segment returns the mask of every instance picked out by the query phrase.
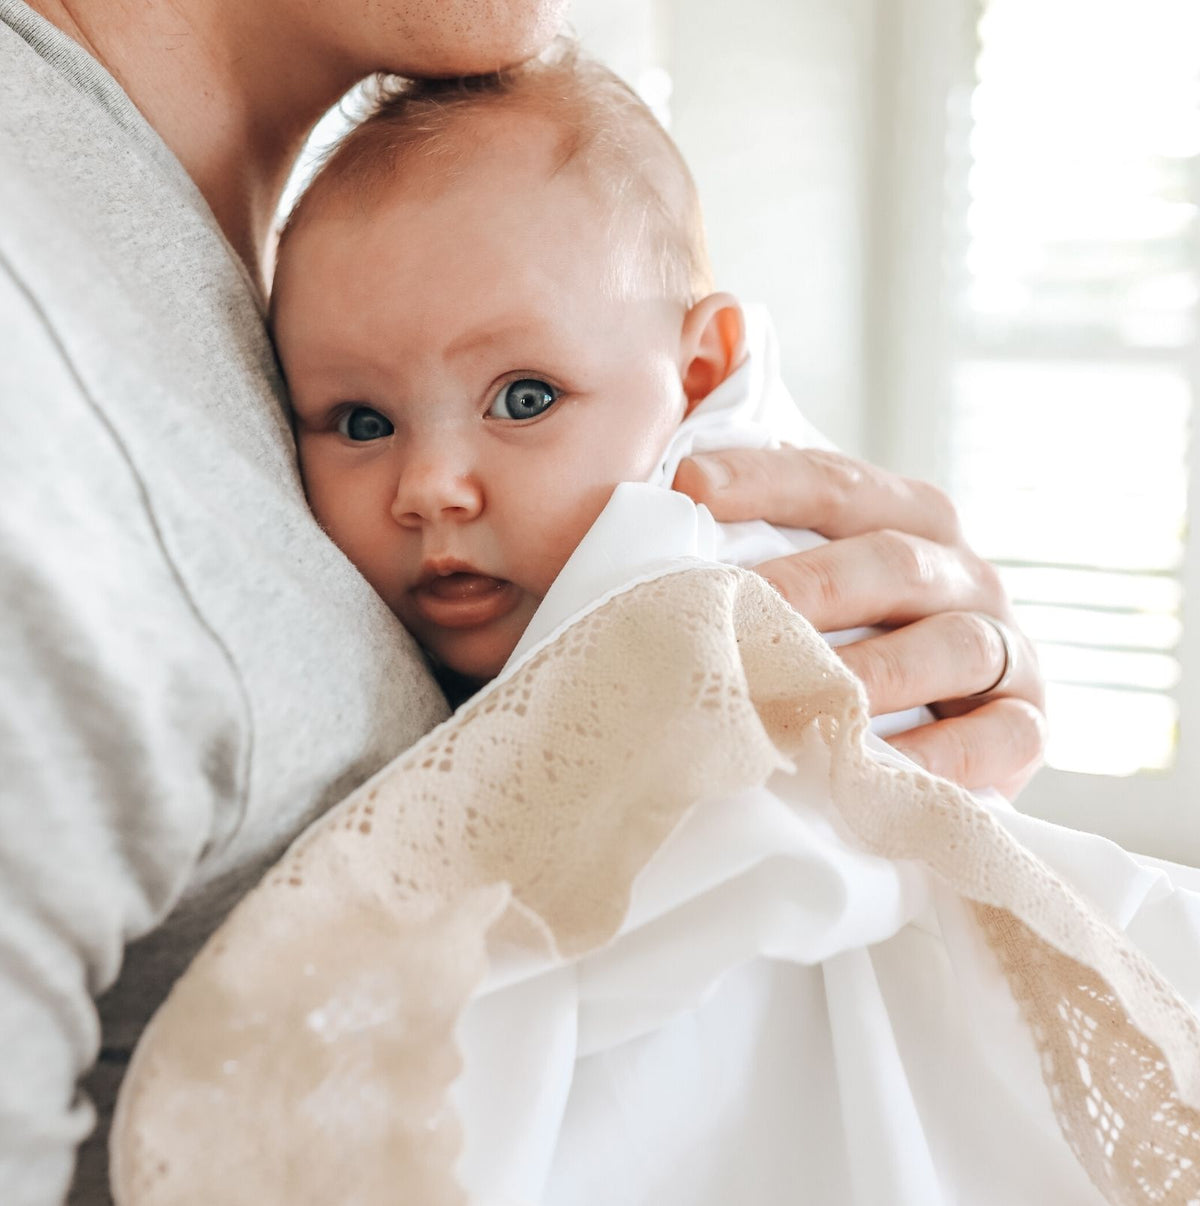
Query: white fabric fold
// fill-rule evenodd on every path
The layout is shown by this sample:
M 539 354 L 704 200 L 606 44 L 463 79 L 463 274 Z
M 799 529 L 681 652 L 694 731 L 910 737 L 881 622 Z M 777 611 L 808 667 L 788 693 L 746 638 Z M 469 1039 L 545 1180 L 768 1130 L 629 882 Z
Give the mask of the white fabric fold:
M 1021 816 L 997 797 L 977 800 L 918 771 L 880 742 L 864 755 L 862 693 L 816 636 L 752 575 L 713 564 L 777 539 L 765 524 L 727 528 L 659 483 L 622 484 L 557 581 L 503 673 L 442 726 L 317 824 L 212 939 L 147 1031 L 127 1077 L 113 1143 L 122 1206 L 229 1200 L 230 1166 L 255 1203 L 462 1203 L 446 1166 L 457 1147 L 457 1180 L 473 1205 L 778 1206 L 1073 1206 L 1105 1201 L 1182 1202 L 1199 1157 L 1197 1020 L 1097 916 L 1151 957 L 1194 1011 L 1200 999 L 1200 876 L 1159 863 L 1145 864 L 1103 840 Z M 746 389 L 779 405 L 781 390 L 755 355 L 696 415 L 692 433 L 723 445 L 767 438 Z M 1103 1128 L 1118 1138 L 1123 1113 L 1175 1147 L 1137 1186 L 1127 1152 L 1109 1169 Z M 1112 1071 L 1110 1056 L 1154 1089 L 1126 1103 L 1111 1082 L 1092 1099 L 1086 1084 Z M 1103 963 L 1165 1047 L 1154 1047 L 1091 973 Z M 1094 1184 L 1064 1137 L 1083 1103 L 1099 1119 L 1081 1142 Z M 1056 1046 L 1029 1021 L 1061 1001 L 1067 1011 Z M 1189 1099 L 1160 1086 L 1168 1066 L 1180 1071 Z M 453 1019 L 463 1065 L 457 1075 L 446 1037 Z M 262 1119 L 263 1135 L 246 1140 L 247 1118 Z M 334 1038 L 312 1020 L 338 1018 Z
M 998 968 L 961 903 L 913 865 L 866 854 L 840 831 L 828 810 L 828 766 L 815 738 L 810 756 L 754 791 L 696 806 L 638 877 L 622 933 L 606 948 L 579 961 L 571 1000 L 559 988 L 562 968 L 547 962 L 548 997 L 541 1001 L 535 980 L 522 982 L 519 1012 L 486 987 L 463 1020 L 468 1062 L 456 1092 L 466 1125 L 461 1174 L 467 1187 L 551 1206 L 590 1202 L 772 1205 L 776 1203 L 1079 1203 L 1103 1200 L 1070 1155 L 1049 1107 L 1032 1044 Z M 634 584 L 714 560 L 749 565 L 820 543 L 820 536 L 761 523 L 716 525 L 707 511 L 665 488 L 684 455 L 712 449 L 773 446 L 782 430 L 795 444 L 825 444 L 802 420 L 779 380 L 773 336 L 763 314 L 750 313 L 748 361 L 681 426 L 653 483 L 621 485 L 552 588 L 508 666 L 517 667 L 588 612 Z M 1019 816 L 994 792 L 980 797 L 1007 828 L 1156 955 L 1163 970 L 1200 1005 L 1200 897 L 1178 891 L 1109 842 Z M 502 1117 L 506 1172 L 497 1163 L 490 1075 L 469 1057 L 543 1028 L 555 1036 L 572 1030 L 575 1045 L 551 1043 L 508 1091 Z M 772 1134 L 785 1117 L 791 1134 L 774 1148 L 747 1141 L 748 1132 Z M 887 733 L 920 723 L 929 714 L 916 709 L 883 725 Z M 540 1153 L 515 1176 L 512 1152 L 524 1142 Z M 773 1072 L 745 1066 L 759 1058 L 769 1061 Z M 894 765 L 905 759 L 876 741 Z

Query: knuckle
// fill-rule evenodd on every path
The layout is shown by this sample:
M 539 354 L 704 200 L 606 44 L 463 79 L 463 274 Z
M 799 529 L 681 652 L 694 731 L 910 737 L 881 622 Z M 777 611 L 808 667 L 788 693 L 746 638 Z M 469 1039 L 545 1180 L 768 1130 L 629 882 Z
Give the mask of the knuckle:
M 807 449 L 800 452 L 810 471 L 816 475 L 821 484 L 820 492 L 823 505 L 817 519 L 818 524 L 844 512 L 858 495 L 865 479 L 865 468 L 861 463 L 838 453 L 822 449 Z
M 1002 711 L 1007 727 L 1007 746 L 1014 766 L 1025 767 L 1040 763 L 1044 759 L 1047 737 L 1047 728 L 1045 716 L 1038 707 L 1023 700 L 1008 700 Z
M 969 788 L 1012 779 L 1015 775 L 1033 770 L 1042 760 L 1045 747 L 1045 721 L 1039 710 L 1024 701 L 1000 699 L 963 717 L 934 726 L 937 732 L 931 734 L 929 765 L 937 774 Z
M 905 699 L 908 676 L 908 666 L 893 643 L 883 640 L 864 641 L 857 647 L 854 662 L 855 672 L 862 682 L 873 708 L 891 708 L 893 701 Z
M 825 557 L 813 556 L 800 559 L 789 559 L 779 563 L 783 573 L 771 574 L 773 578 L 782 578 L 782 592 L 796 610 L 815 622 L 829 616 L 838 615 L 845 588 L 835 562 Z
M 927 517 L 933 538 L 944 544 L 959 543 L 962 535 L 958 510 L 948 493 L 940 487 L 921 480 L 909 479 L 908 484 L 913 497 Z
M 861 463 L 842 453 L 829 449 L 815 448 L 799 449 L 797 454 L 812 469 L 821 473 L 828 478 L 831 484 L 843 481 L 851 485 L 860 480 L 863 467 Z
M 800 553 L 776 559 L 758 566 L 757 571 L 782 595 L 792 608 L 819 627 L 830 617 L 839 615 L 838 607 L 845 589 L 835 558 L 823 555 L 822 548 L 806 553 Z
M 1000 636 L 993 625 L 979 613 L 956 612 L 947 614 L 946 620 L 949 630 L 947 636 L 959 664 L 970 674 L 971 678 L 980 680 L 984 685 L 977 689 L 983 690 L 989 682 L 994 682 L 1002 669 L 1005 653 Z
M 988 561 L 978 559 L 975 572 L 979 591 L 988 610 L 1003 620 L 1010 611 L 1008 594 L 998 569 Z
M 934 580 L 934 572 L 922 552 L 915 538 L 908 534 L 894 529 L 882 529 L 872 533 L 868 537 L 875 555 L 894 578 L 912 587 L 921 587 Z

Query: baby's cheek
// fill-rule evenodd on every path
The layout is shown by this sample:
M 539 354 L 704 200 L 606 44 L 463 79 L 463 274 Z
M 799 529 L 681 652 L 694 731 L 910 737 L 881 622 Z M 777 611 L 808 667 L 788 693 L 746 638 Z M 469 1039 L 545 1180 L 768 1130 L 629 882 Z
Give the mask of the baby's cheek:
M 613 481 L 591 485 L 582 489 L 576 484 L 573 497 L 564 498 L 557 506 L 548 508 L 546 514 L 534 554 L 536 561 L 536 583 L 530 586 L 543 596 L 606 506 L 617 483 Z
M 328 498 L 313 505 L 314 514 L 327 534 L 376 591 L 386 599 L 390 597 L 393 581 L 403 564 L 396 547 L 397 543 L 385 520 L 380 519 L 375 508 L 354 505 L 352 497 L 344 495 L 332 503 Z

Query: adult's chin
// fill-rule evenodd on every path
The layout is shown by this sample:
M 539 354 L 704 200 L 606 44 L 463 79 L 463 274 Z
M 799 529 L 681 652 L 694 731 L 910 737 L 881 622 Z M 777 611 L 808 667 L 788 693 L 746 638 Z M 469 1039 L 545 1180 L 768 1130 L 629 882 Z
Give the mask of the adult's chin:
M 487 73 L 525 61 L 545 48 L 561 29 L 568 0 L 399 0 L 391 7 L 389 36 L 385 44 L 387 60 L 379 63 L 377 69 L 409 77 L 452 77 Z

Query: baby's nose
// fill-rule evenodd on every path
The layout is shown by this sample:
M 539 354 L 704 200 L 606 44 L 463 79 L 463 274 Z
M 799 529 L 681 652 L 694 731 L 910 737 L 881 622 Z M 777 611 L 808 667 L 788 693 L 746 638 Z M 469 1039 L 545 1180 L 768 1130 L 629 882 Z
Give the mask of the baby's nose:
M 477 517 L 483 509 L 483 491 L 476 476 L 446 462 L 427 460 L 407 467 L 399 482 L 391 510 L 394 520 L 403 526 L 414 527 L 434 522 L 467 522 Z

